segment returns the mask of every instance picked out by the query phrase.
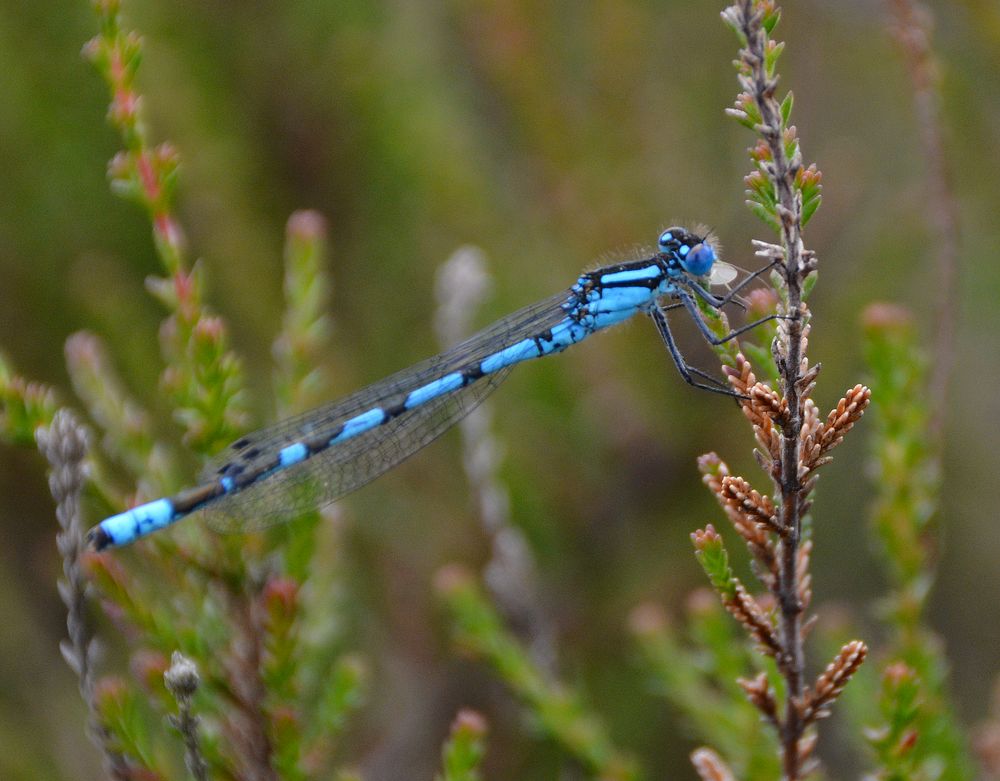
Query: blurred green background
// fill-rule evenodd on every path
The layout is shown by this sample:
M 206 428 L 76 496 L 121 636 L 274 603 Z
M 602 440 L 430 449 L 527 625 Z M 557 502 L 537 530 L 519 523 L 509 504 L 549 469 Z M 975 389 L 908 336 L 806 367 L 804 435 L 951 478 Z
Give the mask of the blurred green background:
M 434 271 L 462 243 L 485 249 L 496 286 L 479 324 L 568 286 L 582 268 L 655 240 L 658 230 L 676 222 L 707 221 L 722 239 L 729 262 L 754 268 L 749 238 L 771 239 L 742 203 L 750 134 L 722 114 L 735 95 L 735 39 L 717 18 L 722 5 L 699 2 L 374 2 L 350 0 L 239 3 L 137 0 L 125 5 L 126 21 L 147 43 L 139 82 L 154 139 L 173 141 L 184 159 L 178 208 L 193 254 L 206 263 L 210 302 L 230 323 L 236 348 L 246 359 L 260 421 L 269 420 L 270 347 L 281 316 L 283 223 L 294 209 L 315 208 L 329 220 L 335 348 L 328 357 L 336 393 L 347 392 L 439 350 L 433 333 Z M 704 579 L 690 552 L 689 531 L 722 517 L 696 476 L 695 457 L 713 449 L 763 488 L 752 461 L 750 433 L 735 405 L 681 383 L 651 326 L 637 321 L 549 361 L 521 368 L 493 399 L 514 520 L 533 543 L 560 637 L 560 666 L 568 679 L 582 681 L 621 745 L 637 753 L 655 777 L 680 764 L 688 745 L 669 708 L 648 694 L 622 627 L 630 608 L 649 598 L 673 607 Z M 120 143 L 105 122 L 106 87 L 78 52 L 97 28 L 88 3 L 44 2 L 0 4 L 0 346 L 23 375 L 59 386 L 70 400 L 61 348 L 68 334 L 87 327 L 107 340 L 132 391 L 169 422 L 157 394 L 159 305 L 143 290 L 143 278 L 159 271 L 144 213 L 109 193 L 104 168 Z M 789 43 L 781 70 L 807 158 L 823 170 L 824 204 L 805 235 L 821 262 L 810 354 L 824 365 L 816 398 L 825 410 L 864 375 L 859 340 L 859 312 L 874 299 L 912 306 L 929 341 L 936 293 L 924 175 L 909 80 L 880 2 L 789 2 L 778 35 Z M 1000 542 L 995 458 L 1000 372 L 1000 186 L 1000 11 L 994 2 L 933 3 L 951 162 L 962 221 L 959 337 L 948 420 L 940 575 L 930 615 L 952 658 L 957 709 L 970 724 L 985 716 L 1000 658 Z M 455 433 L 344 503 L 347 565 L 366 625 L 357 647 L 376 661 L 372 702 L 347 756 L 380 777 L 397 760 L 427 778 L 456 706 L 481 706 L 493 725 L 492 751 L 529 752 L 513 708 L 489 709 L 498 696 L 488 674 L 454 663 L 430 595 L 433 572 L 451 560 L 479 566 L 487 549 L 470 509 Z M 43 461 L 37 453 L 0 445 L 0 748 L 24 755 L 25 778 L 57 777 L 90 765 L 74 678 L 57 653 L 64 620 L 54 585 L 59 568 Z M 815 509 L 817 606 L 850 603 L 863 627 L 883 587 L 866 529 L 865 440 L 853 435 L 827 470 Z M 682 323 L 680 338 L 694 364 L 714 363 L 691 328 Z M 463 687 L 436 692 L 451 674 L 463 675 Z M 406 723 L 406 712 L 427 714 L 427 722 Z

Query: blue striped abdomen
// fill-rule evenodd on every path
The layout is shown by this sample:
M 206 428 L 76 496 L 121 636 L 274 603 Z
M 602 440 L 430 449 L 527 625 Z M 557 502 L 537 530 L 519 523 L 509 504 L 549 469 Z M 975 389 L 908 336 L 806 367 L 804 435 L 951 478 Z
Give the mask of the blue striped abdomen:
M 202 484 L 167 499 L 159 499 L 108 518 L 91 532 L 92 544 L 99 549 L 128 543 L 197 511 L 202 511 L 219 527 L 247 529 L 262 526 L 335 499 L 367 483 L 424 446 L 466 414 L 505 377 L 508 370 L 518 363 L 559 352 L 595 333 L 649 309 L 659 296 L 670 294 L 672 268 L 662 254 L 641 260 L 610 266 L 582 275 L 569 291 L 516 312 L 450 350 L 337 401 L 241 438 L 205 468 Z

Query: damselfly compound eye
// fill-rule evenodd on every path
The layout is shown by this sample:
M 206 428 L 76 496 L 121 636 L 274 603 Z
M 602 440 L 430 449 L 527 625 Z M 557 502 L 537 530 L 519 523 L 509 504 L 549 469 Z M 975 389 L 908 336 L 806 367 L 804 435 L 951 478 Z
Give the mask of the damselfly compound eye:
M 714 250 L 710 244 L 702 242 L 689 248 L 689 251 L 685 252 L 686 247 L 681 247 L 679 252 L 682 257 L 682 264 L 686 271 L 695 276 L 704 276 L 709 273 L 716 258 Z

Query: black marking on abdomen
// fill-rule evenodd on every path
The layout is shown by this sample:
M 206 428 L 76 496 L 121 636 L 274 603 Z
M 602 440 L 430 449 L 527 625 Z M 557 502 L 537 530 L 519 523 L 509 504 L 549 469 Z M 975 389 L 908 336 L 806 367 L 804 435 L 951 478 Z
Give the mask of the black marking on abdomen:
M 406 398 L 398 403 L 388 407 L 383 407 L 384 417 L 382 421 L 375 426 L 383 425 L 394 417 L 396 417 L 409 409 L 406 405 Z
M 235 461 L 231 461 L 226 463 L 216 470 L 216 474 L 217 474 L 223 477 L 235 477 L 245 471 L 246 466 Z
M 481 361 L 479 363 L 462 370 L 463 387 L 467 386 L 480 379 L 485 375 L 482 369 Z
M 234 481 L 236 490 L 244 489 L 254 484 L 268 475 L 278 470 L 282 466 L 279 458 L 276 457 L 272 462 L 265 464 L 261 464 L 258 468 L 251 470 L 246 470 L 241 474 L 237 475 Z

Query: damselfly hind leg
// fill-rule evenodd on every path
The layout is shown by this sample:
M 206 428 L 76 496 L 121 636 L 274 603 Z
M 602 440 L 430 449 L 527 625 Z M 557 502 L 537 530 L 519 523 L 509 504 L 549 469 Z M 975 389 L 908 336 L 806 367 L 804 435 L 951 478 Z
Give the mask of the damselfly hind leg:
M 711 330 L 690 293 L 680 288 L 676 294 L 682 305 L 686 308 L 705 339 L 714 346 L 719 346 L 767 322 L 775 320 L 782 320 L 795 319 L 796 315 L 787 315 L 771 314 L 732 330 L 724 336 L 716 336 Z
M 650 310 L 650 315 L 673 360 L 678 371 L 683 379 L 693 387 L 743 400 L 748 397 L 735 391 L 720 380 L 709 374 L 688 364 L 677 346 L 670 329 L 669 323 L 663 309 L 658 307 Z M 698 382 L 695 377 L 705 380 L 706 382 Z M 668 308 L 674 308 L 679 305 L 675 305 Z
M 750 275 L 724 297 L 716 297 L 694 280 L 688 279 L 683 287 L 678 285 L 673 293 L 679 301 L 668 305 L 658 305 L 650 313 L 663 340 L 682 378 L 693 387 L 743 400 L 747 398 L 713 376 L 688 364 L 681 353 L 672 335 L 666 314 L 668 310 L 684 307 L 688 311 L 705 340 L 714 346 L 719 346 L 767 322 L 780 319 L 794 319 L 795 316 L 771 314 L 732 330 L 721 337 L 713 333 L 703 314 L 699 309 L 690 290 L 714 309 L 720 309 L 733 300 L 740 290 L 765 271 L 774 266 L 773 262 Z M 695 377 L 707 381 L 698 382 Z

